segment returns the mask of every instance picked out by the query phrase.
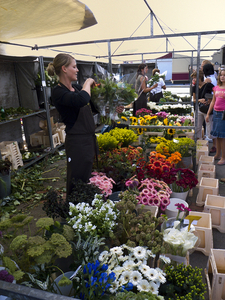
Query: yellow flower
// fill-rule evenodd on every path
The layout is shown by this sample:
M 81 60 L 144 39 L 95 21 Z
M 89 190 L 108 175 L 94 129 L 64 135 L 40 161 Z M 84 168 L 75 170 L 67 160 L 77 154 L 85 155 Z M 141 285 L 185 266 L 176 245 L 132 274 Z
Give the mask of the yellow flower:
M 143 134 L 143 128 L 139 128 L 138 127 L 137 132 L 139 135 Z
M 166 125 L 167 127 L 168 123 L 168 118 L 165 118 L 163 121 L 164 125 Z
M 174 135 L 176 131 L 176 130 L 172 128 L 167 130 L 167 134 L 172 135 Z
M 176 124 L 177 126 L 181 126 L 181 125 L 178 121 Z
M 125 116 L 121 116 L 121 119 L 127 121 L 127 118 Z

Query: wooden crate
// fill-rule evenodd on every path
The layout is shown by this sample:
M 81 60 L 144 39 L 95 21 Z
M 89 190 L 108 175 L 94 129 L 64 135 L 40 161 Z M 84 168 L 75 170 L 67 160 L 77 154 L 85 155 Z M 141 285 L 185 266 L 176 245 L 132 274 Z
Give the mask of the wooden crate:
M 218 195 L 219 193 L 219 179 L 209 178 L 202 177 L 199 184 L 199 192 L 197 196 L 196 203 L 197 206 L 204 206 L 207 194 Z
M 208 155 L 209 151 L 208 146 L 197 146 L 196 153 L 196 163 L 198 163 L 201 155 Z
M 12 169 L 14 170 L 18 169 L 19 166 L 23 166 L 23 162 L 21 153 L 17 141 L 4 141 L 0 143 L 0 149 L 2 157 L 7 158 L 9 159 L 12 164 Z
M 136 206 L 136 210 L 139 212 L 143 211 L 144 212 L 151 211 L 154 216 L 156 217 L 158 212 L 158 206 L 153 206 L 147 205 L 137 204 Z M 142 207 L 143 205 L 143 209 Z
M 206 197 L 205 205 L 204 208 L 204 212 L 210 213 L 211 214 L 212 222 L 212 227 L 217 229 L 218 230 L 223 233 L 225 233 L 225 197 L 214 195 L 209 195 L 209 193 Z
M 38 145 L 43 145 L 43 141 L 44 131 L 42 130 L 36 133 L 31 134 L 30 137 L 30 145 L 33 147 L 40 146 Z
M 199 167 L 198 172 L 198 181 L 200 182 L 202 177 L 211 178 L 215 178 L 215 165 L 211 165 L 202 163 Z
M 209 255 L 211 250 L 213 247 L 212 225 L 211 214 L 209 213 L 199 212 L 195 211 L 191 211 L 190 210 L 189 215 L 195 216 L 199 216 L 202 218 L 201 219 L 197 221 L 197 225 L 195 225 L 195 229 L 197 232 L 200 239 L 200 243 L 195 250 L 200 251 L 207 256 Z
M 207 282 L 209 293 L 209 299 L 212 300 L 221 300 L 225 299 L 225 250 L 221 249 L 211 249 L 211 251 L 208 259 L 207 266 L 205 270 L 205 274 Z

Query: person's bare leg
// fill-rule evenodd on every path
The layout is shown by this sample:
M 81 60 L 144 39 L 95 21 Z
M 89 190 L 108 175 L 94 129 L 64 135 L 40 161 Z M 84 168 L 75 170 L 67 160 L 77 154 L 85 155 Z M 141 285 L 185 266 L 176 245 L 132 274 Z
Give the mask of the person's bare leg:
M 219 165 L 221 165 L 225 164 L 225 138 L 220 138 L 220 143 L 222 154 L 221 158 L 218 162 Z
M 214 159 L 221 159 L 221 138 L 217 138 L 212 141 L 216 140 L 216 153 L 214 157 Z

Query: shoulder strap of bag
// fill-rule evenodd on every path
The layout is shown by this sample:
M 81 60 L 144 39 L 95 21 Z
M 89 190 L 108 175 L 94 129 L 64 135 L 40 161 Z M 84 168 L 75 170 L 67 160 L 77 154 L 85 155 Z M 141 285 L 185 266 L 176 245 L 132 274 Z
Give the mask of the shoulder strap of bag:
M 140 85 L 138 92 L 138 96 L 140 96 L 143 91 L 143 89 L 139 95 L 139 93 L 141 89 L 142 83 L 144 82 L 145 78 L 145 76 L 142 77 L 144 77 Z

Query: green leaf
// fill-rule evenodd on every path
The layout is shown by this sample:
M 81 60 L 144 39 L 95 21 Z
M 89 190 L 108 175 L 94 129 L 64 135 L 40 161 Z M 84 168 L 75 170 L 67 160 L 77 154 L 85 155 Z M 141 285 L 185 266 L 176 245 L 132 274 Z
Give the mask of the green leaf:
M 21 203 L 17 200 L 13 202 L 14 204 L 15 205 L 19 205 Z

